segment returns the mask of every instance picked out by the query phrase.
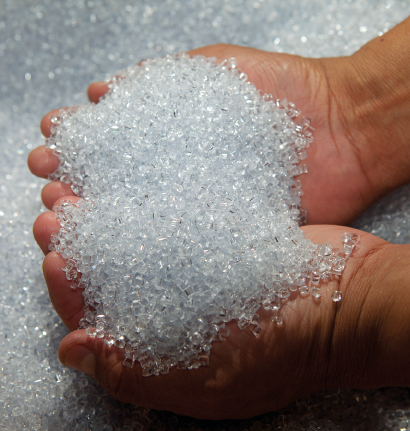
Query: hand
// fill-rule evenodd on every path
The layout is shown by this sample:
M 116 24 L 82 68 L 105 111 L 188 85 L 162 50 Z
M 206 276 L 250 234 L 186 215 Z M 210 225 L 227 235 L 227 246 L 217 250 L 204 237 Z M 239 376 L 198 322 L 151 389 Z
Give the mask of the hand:
M 280 408 L 316 390 L 336 387 L 361 389 L 392 385 L 409 385 L 409 359 L 408 350 L 410 337 L 407 320 L 410 256 L 410 246 L 394 246 L 369 234 L 361 232 L 361 242 L 350 259 L 339 282 L 334 281 L 323 288 L 321 300 L 296 298 L 283 307 L 284 321 L 282 327 L 272 322 L 271 312 L 260 310 L 261 333 L 256 337 L 248 330 L 240 331 L 234 321 L 228 324 L 231 334 L 224 342 L 213 342 L 209 366 L 187 371 L 172 369 L 168 375 L 142 378 L 140 365 L 136 362 L 132 370 L 123 366 L 123 350 L 107 346 L 102 339 L 88 337 L 84 330 L 77 330 L 79 319 L 83 317 L 83 299 L 81 290 L 71 290 L 62 268 L 65 263 L 60 255 L 47 249 L 51 232 L 59 231 L 59 225 L 51 211 L 39 216 L 34 226 L 35 238 L 46 255 L 44 262 L 44 273 L 53 305 L 71 333 L 64 338 L 59 349 L 60 360 L 67 365 L 85 372 L 92 376 L 115 397 L 122 401 L 157 409 L 168 410 L 181 414 L 208 419 L 245 418 Z M 304 230 L 308 238 L 317 243 L 328 241 L 334 246 L 340 247 L 340 235 L 347 228 L 328 226 L 306 226 Z M 331 291 L 342 290 L 343 301 L 335 305 L 330 299 Z
M 327 223 L 344 224 L 353 219 L 374 201 L 372 191 L 362 167 L 362 163 L 348 138 L 350 132 L 339 119 L 343 115 L 336 101 L 340 98 L 348 102 L 341 85 L 330 87 L 327 75 L 332 73 L 331 68 L 343 70 L 347 68 L 345 59 L 337 59 L 343 67 L 317 60 L 282 54 L 273 54 L 253 49 L 224 45 L 216 45 L 193 51 L 192 54 L 199 54 L 216 57 L 218 62 L 233 56 L 237 59 L 238 65 L 262 93 L 272 94 L 274 98 L 286 99 L 295 103 L 305 116 L 310 117 L 314 128 L 314 142 L 308 150 L 308 157 L 305 161 L 308 167 L 309 174 L 300 177 L 304 194 L 302 201 L 304 207 L 308 209 L 308 223 Z M 57 158 L 41 146 L 29 155 L 29 167 L 35 173 L 47 163 L 50 168 L 45 170 L 49 175 L 58 165 Z M 46 185 L 41 195 L 45 204 L 49 209 L 59 197 L 73 194 L 69 186 L 56 181 Z M 88 89 L 90 100 L 97 103 L 100 96 L 109 90 L 105 83 L 93 83 Z M 46 136 L 50 135 L 51 118 L 59 112 L 53 111 L 44 117 L 41 123 L 42 132 Z
M 348 224 L 379 198 L 410 180 L 410 127 L 410 77 L 406 67 L 402 67 L 405 46 L 401 46 L 408 36 L 403 36 L 410 24 L 410 18 L 382 37 L 372 41 L 353 56 L 329 59 L 311 59 L 284 54 L 270 53 L 253 49 L 227 45 L 215 45 L 191 51 L 191 55 L 216 56 L 218 63 L 233 56 L 237 59 L 238 65 L 261 92 L 294 102 L 303 115 L 311 118 L 315 129 L 313 145 L 307 150 L 308 156 L 306 162 L 309 174 L 301 176 L 303 193 L 302 204 L 308 211 L 308 223 Z M 44 146 L 32 151 L 28 160 L 30 169 L 37 175 L 46 176 L 56 169 L 59 161 Z M 69 186 L 56 181 L 45 186 L 42 193 L 43 203 L 49 208 L 62 196 L 73 195 Z M 88 90 L 89 99 L 97 104 L 100 97 L 108 91 L 107 85 L 102 82 L 91 84 Z M 45 137 L 50 135 L 51 118 L 59 111 L 52 111 L 43 118 L 41 128 Z M 394 57 L 396 50 L 401 52 L 389 61 L 389 68 L 380 59 L 381 55 Z M 384 43 L 382 53 L 379 46 L 382 39 Z

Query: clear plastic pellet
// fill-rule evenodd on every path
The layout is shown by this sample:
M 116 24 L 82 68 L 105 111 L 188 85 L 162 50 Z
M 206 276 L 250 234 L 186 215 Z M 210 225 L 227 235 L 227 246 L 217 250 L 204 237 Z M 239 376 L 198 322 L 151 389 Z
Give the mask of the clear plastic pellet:
M 331 298 L 333 302 L 340 302 L 342 299 L 342 292 L 340 291 L 333 291 L 331 294 Z

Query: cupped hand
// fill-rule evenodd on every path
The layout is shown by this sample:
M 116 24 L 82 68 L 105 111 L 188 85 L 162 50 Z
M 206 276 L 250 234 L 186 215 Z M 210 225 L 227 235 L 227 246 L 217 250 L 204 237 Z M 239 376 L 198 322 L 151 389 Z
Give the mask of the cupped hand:
M 228 323 L 231 335 L 222 342 L 214 342 L 211 350 L 209 366 L 193 370 L 171 369 L 170 374 L 151 377 L 142 377 L 142 369 L 137 361 L 132 369 L 123 366 L 124 351 L 113 346 L 107 346 L 103 339 L 88 337 L 84 330 L 77 330 L 79 321 L 83 316 L 83 299 L 81 290 L 72 290 L 62 268 L 66 263 L 57 252 L 47 252 L 50 234 L 59 231 L 59 225 L 51 211 L 40 215 L 34 225 L 35 238 L 46 255 L 44 262 L 44 273 L 53 305 L 65 324 L 72 332 L 63 339 L 59 351 L 60 360 L 66 365 L 84 371 L 93 377 L 115 397 L 122 401 L 157 409 L 168 410 L 180 414 L 209 419 L 244 418 L 281 408 L 314 391 L 324 388 L 368 388 L 397 382 L 391 374 L 387 378 L 383 372 L 389 367 L 382 353 L 389 340 L 391 327 L 386 326 L 385 317 L 392 313 L 391 289 L 386 281 L 380 281 L 375 274 L 389 249 L 394 246 L 369 234 L 357 231 L 362 237 L 341 278 L 323 286 L 321 299 L 295 297 L 283 306 L 284 322 L 281 326 L 272 321 L 273 313 L 261 309 L 259 313 L 262 331 L 255 337 L 249 329 L 240 332 L 235 321 Z M 307 237 L 318 243 L 328 241 L 335 247 L 341 247 L 340 236 L 347 228 L 331 226 L 308 226 L 304 228 Z M 336 304 L 331 301 L 332 290 L 342 291 L 342 301 Z M 76 201 L 77 197 L 64 197 Z
M 380 134 L 375 129 L 374 136 L 369 136 L 367 128 L 363 120 L 359 125 L 354 113 L 358 110 L 353 98 L 349 94 L 350 88 L 347 83 L 355 75 L 354 62 L 351 57 L 328 59 L 311 59 L 291 55 L 272 53 L 244 47 L 225 45 L 215 45 L 191 51 L 191 55 L 203 55 L 216 58 L 218 63 L 227 58 L 236 57 L 239 68 L 245 72 L 261 93 L 273 95 L 274 99 L 285 99 L 296 104 L 304 116 L 311 118 L 311 123 L 314 128 L 314 141 L 307 150 L 307 159 L 301 162 L 307 164 L 308 174 L 300 177 L 304 194 L 301 205 L 308 210 L 308 224 L 346 224 L 352 221 L 376 200 L 396 187 L 401 186 L 399 179 L 395 180 L 391 172 L 387 175 L 379 165 L 380 175 L 376 174 L 374 166 L 383 162 L 383 152 L 386 148 L 379 149 Z M 29 157 L 28 164 L 32 172 L 41 177 L 46 177 L 58 167 L 58 158 L 43 146 L 32 151 Z M 41 196 L 46 207 L 51 208 L 56 200 L 63 196 L 73 194 L 69 185 L 55 181 L 45 186 Z M 88 94 L 91 101 L 97 103 L 100 97 L 108 91 L 107 83 L 99 82 L 89 85 Z M 50 135 L 51 118 L 59 113 L 57 109 L 46 115 L 41 122 L 41 130 L 46 137 Z M 401 152 L 395 156 L 401 158 Z

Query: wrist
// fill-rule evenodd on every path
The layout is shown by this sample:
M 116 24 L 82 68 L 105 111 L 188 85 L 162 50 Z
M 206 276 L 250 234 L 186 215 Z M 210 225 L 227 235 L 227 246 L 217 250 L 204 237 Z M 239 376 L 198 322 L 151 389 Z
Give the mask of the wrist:
M 375 290 L 376 298 L 379 304 L 380 314 L 380 319 L 378 339 L 378 351 L 375 356 L 375 366 L 381 380 L 379 386 L 410 386 L 410 317 L 409 313 L 410 305 L 410 245 L 396 245 L 388 244 L 381 252 L 377 260 L 378 271 L 377 286 Z
M 371 41 L 354 54 L 348 57 L 342 72 L 344 89 L 347 100 L 345 113 L 344 113 L 350 136 L 350 140 L 360 158 L 371 188 L 379 191 L 381 196 L 408 182 L 410 178 L 410 53 L 410 19 L 407 19 L 387 33 Z
M 349 271 L 342 277 L 341 287 L 344 291 L 344 298 L 336 315 L 333 335 L 331 365 L 333 379 L 329 381 L 330 386 L 351 389 L 367 389 L 385 386 L 410 386 L 410 320 L 408 311 L 410 306 L 410 246 L 402 246 L 386 243 L 352 259 Z

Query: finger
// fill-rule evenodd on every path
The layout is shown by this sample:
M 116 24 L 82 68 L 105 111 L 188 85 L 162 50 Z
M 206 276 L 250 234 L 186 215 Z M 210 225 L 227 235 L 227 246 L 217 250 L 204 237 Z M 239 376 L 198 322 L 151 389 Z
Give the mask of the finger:
M 59 221 L 55 218 L 54 211 L 49 211 L 39 215 L 33 225 L 33 234 L 36 241 L 45 255 L 49 253 L 48 246 L 50 243 L 50 237 L 52 233 L 58 233 L 60 226 Z M 76 196 L 65 196 L 61 197 L 55 201 L 55 206 L 60 205 L 62 200 L 65 200 L 73 202 L 77 202 L 80 198 Z
M 50 298 L 57 312 L 60 316 L 67 327 L 71 330 L 78 328 L 79 320 L 83 317 L 83 313 L 84 302 L 81 290 L 71 288 L 81 276 L 79 272 L 76 280 L 68 280 L 63 269 L 67 262 L 57 253 L 48 251 L 48 246 L 50 242 L 50 237 L 52 233 L 59 233 L 60 225 L 53 212 L 49 211 L 40 215 L 34 224 L 33 229 L 34 235 L 36 240 L 46 256 L 43 262 L 43 269 L 44 275 L 49 291 Z M 56 205 L 60 205 L 62 200 L 70 200 L 74 202 L 78 201 L 78 197 L 65 196 L 56 201 Z
M 53 110 L 46 114 L 42 119 L 40 123 L 40 128 L 43 135 L 47 138 L 50 136 L 50 129 L 53 124 L 51 120 L 55 117 L 59 115 L 61 110 L 67 110 L 71 108 L 64 107 L 66 108 L 61 108 Z
M 50 299 L 57 313 L 70 331 L 77 329 L 79 325 L 79 321 L 84 315 L 84 301 L 81 289 L 72 289 L 71 286 L 74 283 L 66 278 L 66 274 L 63 268 L 67 263 L 57 252 L 53 251 L 46 255 L 43 262 L 43 272 L 49 292 Z M 78 272 L 78 278 L 82 275 Z
M 253 384 L 266 376 L 266 367 L 261 367 L 261 363 L 267 363 L 268 369 L 272 366 L 269 356 L 273 353 L 265 348 L 261 337 L 257 338 L 238 329 L 235 321 L 227 325 L 236 330 L 223 343 L 214 343 L 210 357 L 209 366 L 191 370 L 180 370 L 173 366 L 167 374 L 150 378 L 142 377 L 142 369 L 140 363 L 136 360 L 131 370 L 124 366 L 124 350 L 107 346 L 102 339 L 88 336 L 84 330 L 74 331 L 62 340 L 59 350 L 60 361 L 66 365 L 91 375 L 112 395 L 121 401 L 155 409 L 166 410 L 181 414 L 208 419 L 225 419 L 229 417 L 238 417 L 238 409 L 243 413 L 243 417 L 250 417 L 249 398 L 255 399 L 257 405 L 263 395 L 259 395 Z M 256 349 L 258 367 L 254 367 L 252 357 Z M 246 387 L 246 396 L 242 394 Z M 274 327 L 278 333 L 282 331 Z M 261 361 L 261 355 L 266 357 Z
M 173 367 L 167 375 L 161 375 L 150 378 L 142 377 L 142 368 L 137 360 L 132 369 L 124 366 L 124 349 L 120 349 L 114 346 L 107 346 L 103 338 L 89 337 L 84 329 L 69 333 L 62 341 L 59 350 L 59 359 L 63 364 L 88 374 L 93 377 L 113 396 L 120 401 L 150 408 L 166 410 L 197 417 L 204 416 L 212 404 L 219 402 L 223 403 L 222 397 L 214 391 L 211 381 L 215 381 L 217 372 L 215 367 L 211 363 L 209 367 L 202 367 L 192 370 L 178 370 Z
M 71 184 L 65 184 L 59 181 L 54 181 L 45 185 L 41 192 L 41 197 L 42 201 L 46 208 L 50 209 L 54 206 L 56 201 L 66 196 L 76 196 L 71 189 Z
M 90 101 L 94 103 L 98 103 L 101 97 L 107 93 L 109 89 L 108 84 L 104 82 L 95 82 L 91 84 L 90 84 L 87 91 L 88 97 Z
M 50 243 L 50 237 L 52 233 L 59 233 L 60 225 L 57 219 L 56 219 L 53 211 L 49 211 L 39 215 L 33 225 L 33 234 L 36 241 L 42 251 L 46 256 L 49 252 L 48 247 Z
M 128 392 L 128 401 L 134 397 L 130 393 L 134 388 L 141 387 L 140 382 L 142 375 L 140 367 L 134 366 L 132 369 L 124 367 L 122 363 L 124 359 L 124 350 L 113 346 L 109 346 L 105 343 L 103 338 L 88 337 L 85 330 L 79 330 L 72 332 L 63 339 L 60 345 L 59 352 L 59 359 L 63 364 L 80 371 L 84 372 L 93 377 L 98 381 L 111 393 L 119 399 L 125 399 L 126 396 L 124 392 Z M 120 388 L 121 380 L 126 380 L 124 387 L 129 386 L 125 390 Z
M 89 100 L 94 103 L 98 103 L 101 97 L 106 94 L 109 89 L 108 84 L 102 81 L 98 81 L 93 83 L 89 85 L 87 92 Z M 53 124 L 51 121 L 54 117 L 59 115 L 60 111 L 70 109 L 66 107 L 64 108 L 56 109 L 51 111 L 44 116 L 41 121 L 40 126 L 42 132 L 45 137 L 50 137 L 50 129 Z
M 56 170 L 59 165 L 59 160 L 57 156 L 53 154 L 51 149 L 48 148 L 43 145 L 36 148 L 29 153 L 28 159 L 27 163 L 30 170 L 33 174 L 37 176 L 42 178 L 46 178 L 52 173 Z

